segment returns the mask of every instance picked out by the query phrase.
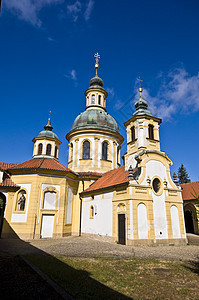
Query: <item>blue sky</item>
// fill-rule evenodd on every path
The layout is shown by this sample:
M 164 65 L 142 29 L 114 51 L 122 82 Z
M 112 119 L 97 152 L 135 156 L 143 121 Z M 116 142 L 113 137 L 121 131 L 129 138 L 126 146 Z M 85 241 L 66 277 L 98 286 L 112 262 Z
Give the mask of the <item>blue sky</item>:
M 199 163 L 198 149 L 199 145 L 198 133 L 199 125 L 199 23 L 198 13 L 199 9 L 199 0 L 161 0 L 127 0 L 121 1 L 87 0 L 83 1 L 51 0 L 4 0 L 0 17 L 0 52 L 1 62 L 0 66 L 1 134 L 0 161 L 20 163 L 31 158 L 33 147 L 32 139 L 42 130 L 47 121 L 49 110 L 52 110 L 51 118 L 54 131 L 62 142 L 60 149 L 60 162 L 67 165 L 67 158 L 68 148 L 65 136 L 70 130 L 75 117 L 85 109 L 84 91 L 89 87 L 89 80 L 95 75 L 93 54 L 99 52 L 101 57 L 100 62 L 99 76 L 103 79 L 105 88 L 109 93 L 107 104 L 107 110 L 119 122 L 121 134 L 126 138 L 126 132 L 123 124 L 132 114 L 134 110 L 134 103 L 138 97 L 137 93 L 138 85 L 136 78 L 140 75 L 143 80 L 144 97 L 148 102 L 151 111 L 154 115 L 163 119 L 160 129 L 161 149 L 167 153 L 174 163 L 171 169 L 172 175 L 183 162 L 193 182 L 199 179 L 198 169 Z M 124 141 L 122 148 L 122 155 L 126 151 L 126 145 Z

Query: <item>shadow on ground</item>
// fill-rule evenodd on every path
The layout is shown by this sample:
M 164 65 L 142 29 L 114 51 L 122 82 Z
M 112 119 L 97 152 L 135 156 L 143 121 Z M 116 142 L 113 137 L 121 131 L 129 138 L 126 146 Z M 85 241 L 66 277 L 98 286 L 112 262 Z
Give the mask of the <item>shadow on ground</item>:
M 111 289 L 92 278 L 88 272 L 81 270 L 77 270 L 59 260 L 53 256 L 48 254 L 41 250 L 20 239 L 19 239 L 16 234 L 14 239 L 0 239 L 0 276 L 1 294 L 0 292 L 1 299 L 21 299 L 19 300 L 28 299 L 70 299 L 69 295 L 62 296 L 58 293 L 27 264 L 23 260 L 20 256 L 24 256 L 34 262 L 38 260 L 43 261 L 46 269 L 52 271 L 51 268 L 54 268 L 53 272 L 54 272 L 53 276 L 58 279 L 59 283 L 64 287 L 66 291 L 71 293 L 74 299 L 132 299 Z M 48 266 L 45 265 L 45 261 L 48 261 Z

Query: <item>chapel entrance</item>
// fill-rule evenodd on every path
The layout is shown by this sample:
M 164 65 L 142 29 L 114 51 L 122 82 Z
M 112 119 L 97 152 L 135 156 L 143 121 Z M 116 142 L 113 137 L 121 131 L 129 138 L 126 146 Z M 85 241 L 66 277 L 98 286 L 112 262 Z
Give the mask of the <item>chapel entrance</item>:
M 3 228 L 4 214 L 6 202 L 6 198 L 5 195 L 0 192 L 0 236 L 1 238 L 2 228 Z
M 187 210 L 187 212 L 186 210 L 184 214 L 185 218 L 185 222 L 186 232 L 189 233 L 194 233 L 194 227 L 192 213 L 191 211 Z
M 126 243 L 125 234 L 126 236 L 125 231 L 125 214 L 118 214 L 118 242 L 121 244 L 125 245 Z
M 53 236 L 54 219 L 54 215 L 42 215 L 41 233 L 41 238 L 52 238 Z

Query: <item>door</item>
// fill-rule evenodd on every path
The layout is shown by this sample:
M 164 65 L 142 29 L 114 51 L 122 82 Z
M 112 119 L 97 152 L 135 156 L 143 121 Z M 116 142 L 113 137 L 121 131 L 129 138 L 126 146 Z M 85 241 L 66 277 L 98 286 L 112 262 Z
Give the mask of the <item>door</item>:
M 54 219 L 54 215 L 43 215 L 42 218 L 41 236 L 41 238 L 51 238 L 53 237 L 53 233 Z
M 118 242 L 121 244 L 125 245 L 125 239 L 126 241 L 125 236 L 125 214 L 118 214 Z
M 194 228 L 192 215 L 191 211 L 187 210 L 187 212 L 186 210 L 184 214 L 185 218 L 185 222 L 186 232 L 189 233 L 194 233 Z

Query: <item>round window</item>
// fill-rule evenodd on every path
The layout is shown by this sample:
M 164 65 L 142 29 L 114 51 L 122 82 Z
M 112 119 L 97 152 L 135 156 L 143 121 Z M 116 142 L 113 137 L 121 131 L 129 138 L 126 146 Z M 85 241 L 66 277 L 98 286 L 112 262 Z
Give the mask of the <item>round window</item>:
M 160 189 L 161 185 L 161 183 L 159 179 L 157 178 L 155 178 L 152 183 L 153 188 L 156 194 L 157 193 L 158 193 Z

